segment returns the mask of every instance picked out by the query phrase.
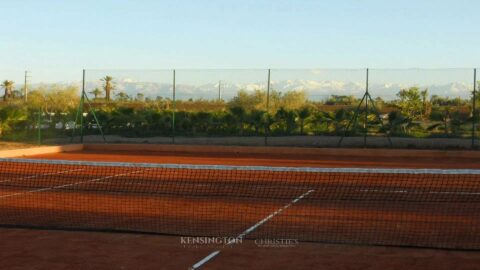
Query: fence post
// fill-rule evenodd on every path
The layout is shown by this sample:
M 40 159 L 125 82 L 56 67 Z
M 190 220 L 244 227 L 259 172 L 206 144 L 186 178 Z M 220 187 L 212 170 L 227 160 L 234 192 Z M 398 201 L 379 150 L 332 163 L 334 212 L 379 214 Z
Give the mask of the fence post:
M 364 127 L 365 131 L 364 136 L 364 149 L 367 145 L 368 127 L 368 106 L 369 88 L 369 70 L 367 67 L 366 72 L 366 85 L 365 96 L 366 94 L 365 103 L 365 112 Z
M 84 133 L 84 107 L 85 89 L 85 76 L 86 72 L 84 68 L 83 70 L 82 85 L 82 91 L 80 103 L 80 143 L 83 143 Z
M 473 78 L 474 78 L 473 85 L 472 112 L 472 125 L 471 144 L 472 149 L 475 148 L 475 137 L 476 119 L 476 94 L 477 80 L 476 78 L 477 70 L 478 69 L 474 68 L 474 74 Z
M 218 90 L 218 101 L 221 101 L 221 85 L 222 81 L 220 80 L 219 79 Z
M 172 101 L 172 144 L 175 144 L 175 120 L 176 102 L 176 71 L 177 70 L 173 69 L 173 76 Z
M 270 85 L 271 71 L 272 70 L 268 69 L 267 89 L 266 106 L 265 132 L 264 143 L 265 146 L 268 145 L 268 139 L 269 121 L 269 109 L 270 91 Z
M 42 114 L 42 109 L 40 109 L 38 113 L 37 122 L 37 128 L 38 126 L 37 135 L 37 141 L 38 145 L 41 145 L 42 143 L 41 130 Z

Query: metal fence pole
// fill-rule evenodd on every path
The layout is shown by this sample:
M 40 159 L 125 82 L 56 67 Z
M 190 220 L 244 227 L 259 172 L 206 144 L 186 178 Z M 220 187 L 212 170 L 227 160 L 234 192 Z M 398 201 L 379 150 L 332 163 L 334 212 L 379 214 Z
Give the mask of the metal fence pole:
M 38 126 L 37 135 L 37 141 L 38 145 L 41 145 L 42 143 L 41 126 L 42 118 L 42 109 L 40 109 L 38 113 L 37 122 L 37 128 Z
M 366 95 L 365 102 L 365 111 L 364 128 L 364 147 L 368 146 L 367 145 L 368 126 L 368 106 L 369 88 L 369 70 L 367 67 L 366 72 L 366 84 L 365 97 Z
M 476 119 L 476 94 L 477 80 L 476 78 L 477 70 L 475 67 L 473 78 L 474 78 L 473 83 L 472 105 L 472 124 L 471 145 L 472 148 L 475 148 L 475 137 Z
M 172 143 L 175 144 L 175 122 L 176 104 L 176 72 L 174 68 L 173 73 L 173 81 L 172 102 Z
M 85 89 L 85 76 L 86 72 L 84 68 L 83 70 L 82 87 L 82 91 L 80 103 L 80 142 L 83 143 L 84 133 L 84 107 Z
M 222 100 L 221 99 L 221 85 L 222 81 L 220 80 L 219 79 L 218 90 L 218 101 Z
M 271 71 L 272 70 L 268 69 L 267 89 L 266 104 L 266 113 L 265 126 L 265 130 L 264 145 L 268 145 L 268 139 L 269 121 L 270 117 L 269 116 L 269 110 L 270 92 L 270 87 L 271 79 L 270 81 L 271 75 Z

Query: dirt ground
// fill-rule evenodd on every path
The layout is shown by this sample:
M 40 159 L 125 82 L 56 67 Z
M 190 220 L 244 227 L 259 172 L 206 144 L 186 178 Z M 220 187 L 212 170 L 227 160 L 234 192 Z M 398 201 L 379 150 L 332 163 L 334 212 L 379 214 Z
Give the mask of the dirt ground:
M 180 237 L 132 234 L 16 229 L 0 229 L 0 268 L 15 270 L 31 269 L 42 270 L 90 270 L 105 270 L 116 269 L 123 270 L 136 269 L 140 270 L 161 269 L 187 269 L 217 248 L 212 247 L 190 246 L 182 245 Z M 201 268 L 202 270 L 237 269 L 317 269 L 328 270 L 351 269 L 384 270 L 404 269 L 415 270 L 475 270 L 480 264 L 480 252 L 457 251 L 371 246 L 359 246 L 310 243 L 301 243 L 294 247 L 257 247 L 253 241 L 247 241 L 230 248 L 223 249 L 219 255 Z
M 414 156 L 410 157 L 366 157 L 331 155 L 308 155 L 300 152 L 295 154 L 255 153 L 196 153 L 165 151 L 159 152 L 127 151 L 84 150 L 80 151 L 65 152 L 30 156 L 28 158 L 40 159 L 65 160 L 101 161 L 124 162 L 167 163 L 182 164 L 198 164 L 254 166 L 274 166 L 297 167 L 324 167 L 387 168 L 413 168 L 472 169 L 476 168 L 480 169 L 480 158 L 444 157 L 440 158 L 434 157 L 424 157 L 418 158 Z
M 0 269 L 186 269 L 219 248 L 215 246 L 183 245 L 179 237 L 128 233 L 118 233 L 17 229 L 2 228 L 0 232 Z M 259 247 L 254 241 L 246 240 L 241 244 L 222 249 L 221 254 L 203 266 L 201 270 L 230 269 L 381 269 L 479 269 L 480 261 L 480 252 L 454 251 L 434 249 L 408 248 L 356 245 L 344 245 L 301 242 L 293 247 Z M 196 154 L 167 152 L 153 152 L 149 153 L 121 151 L 104 152 L 92 151 L 84 151 L 41 155 L 30 158 L 136 162 L 247 165 L 337 167 L 448 168 L 480 168 L 478 158 L 398 158 L 363 158 L 332 156 L 307 156 L 300 153 L 296 155 L 254 154 Z M 11 212 L 2 212 L 6 219 L 23 217 L 38 220 L 43 218 L 37 208 L 45 203 L 60 207 L 66 206 L 85 207 L 87 203 L 77 196 L 77 201 L 69 202 L 70 197 L 61 193 L 49 197 L 50 192 L 42 191 L 28 197 L 22 211 L 29 209 L 35 210 L 29 215 L 19 215 L 21 209 Z M 122 203 L 107 204 L 97 196 L 95 201 L 98 207 L 110 207 L 117 214 Z M 140 208 L 132 208 L 132 197 L 126 210 L 136 211 L 145 208 L 145 200 Z M 280 221 L 290 215 L 286 210 L 273 221 Z M 302 209 L 301 204 L 291 209 L 295 217 Z M 34 184 L 42 184 L 41 178 L 35 178 Z M 11 202 L 24 196 L 8 197 Z M 255 212 L 261 209 L 261 205 L 255 204 Z M 84 222 L 97 220 L 92 216 Z M 267 215 L 263 212 L 255 221 Z M 79 215 L 67 214 L 70 219 Z M 470 238 L 474 238 L 479 234 L 469 234 Z M 33 209 L 28 203 L 36 203 Z M 191 208 L 202 207 L 198 203 Z M 429 216 L 426 211 L 421 217 Z M 237 210 L 241 212 L 241 208 L 236 204 Z M 265 208 L 269 214 L 273 210 Z M 5 190 L 5 192 L 14 192 L 18 191 Z M 36 201 L 33 196 L 40 196 Z M 160 208 L 154 206 L 155 212 Z M 408 212 L 409 208 L 402 209 Z
M 37 144 L 31 144 L 12 142 L 0 141 L 0 150 L 18 149 L 35 147 L 39 147 L 38 146 Z

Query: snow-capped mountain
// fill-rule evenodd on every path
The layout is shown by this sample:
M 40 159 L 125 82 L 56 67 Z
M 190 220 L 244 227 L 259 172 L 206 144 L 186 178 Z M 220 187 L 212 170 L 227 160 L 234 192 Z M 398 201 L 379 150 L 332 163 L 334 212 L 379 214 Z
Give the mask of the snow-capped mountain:
M 327 99 L 330 95 L 345 95 L 362 96 L 365 91 L 365 85 L 357 82 L 327 80 L 325 81 L 303 80 L 272 80 L 270 89 L 284 93 L 288 91 L 305 91 L 310 99 L 319 100 Z M 452 97 L 469 98 L 472 90 L 472 86 L 468 84 L 459 82 L 453 82 L 448 84 L 416 85 L 397 84 L 393 83 L 375 84 L 370 84 L 369 89 L 372 97 L 380 97 L 386 100 L 395 99 L 399 90 L 415 86 L 419 87 L 421 90 L 428 89 L 429 95 L 437 95 L 445 97 Z M 173 89 L 172 84 L 167 83 L 145 82 L 136 81 L 129 79 L 122 80 L 114 80 L 115 92 L 125 92 L 130 96 L 135 97 L 137 93 L 141 93 L 146 97 L 150 97 L 154 98 L 158 96 L 166 98 L 172 96 Z M 219 82 L 194 85 L 195 84 L 178 83 L 176 86 L 176 97 L 179 99 L 194 99 L 203 98 L 208 99 L 217 98 L 219 93 Z M 221 81 L 220 84 L 220 94 L 222 98 L 227 99 L 234 97 L 238 91 L 243 90 L 250 92 L 257 90 L 267 90 L 267 82 L 234 83 Z M 86 84 L 87 90 L 102 86 L 101 82 L 89 82 Z
M 313 80 L 297 80 L 272 80 L 270 87 L 271 91 L 278 91 L 284 93 L 290 91 L 304 91 L 309 99 L 318 101 L 325 100 L 332 95 L 352 95 L 356 97 L 361 97 L 365 91 L 365 87 L 364 83 L 345 81 L 325 80 L 321 81 Z M 222 98 L 227 100 L 233 98 L 241 89 L 250 92 L 257 90 L 265 91 L 267 88 L 267 82 L 250 82 L 244 83 L 221 81 L 219 86 L 219 82 L 206 83 L 200 84 L 176 83 L 176 99 L 214 99 L 218 98 L 220 87 L 220 94 Z M 428 89 L 429 96 L 436 95 L 444 97 L 469 99 L 472 89 L 472 85 L 467 83 L 457 82 L 444 84 L 418 85 L 391 83 L 370 83 L 369 90 L 373 98 L 380 97 L 385 100 L 391 100 L 396 98 L 396 94 L 402 89 L 406 89 L 417 85 L 421 90 Z M 173 87 L 171 83 L 148 82 L 138 81 L 128 78 L 123 79 L 114 79 L 113 83 L 114 87 L 113 96 L 120 92 L 124 92 L 134 98 L 140 92 L 144 97 L 157 98 L 155 97 L 172 98 Z M 87 81 L 85 86 L 88 93 L 97 87 L 102 90 L 103 82 L 99 80 L 95 81 Z M 80 89 L 81 85 L 80 81 L 71 83 L 57 83 L 57 85 L 74 85 Z M 34 89 L 37 85 L 31 85 L 29 89 Z

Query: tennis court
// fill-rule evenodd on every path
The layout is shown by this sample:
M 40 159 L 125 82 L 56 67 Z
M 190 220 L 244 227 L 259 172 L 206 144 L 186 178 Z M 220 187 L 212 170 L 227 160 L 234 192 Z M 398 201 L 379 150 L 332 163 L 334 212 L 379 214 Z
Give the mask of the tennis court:
M 129 232 L 159 235 L 202 237 L 224 237 L 249 240 L 262 239 L 294 239 L 300 242 L 411 247 L 462 250 L 480 250 L 480 159 L 476 152 L 454 152 L 391 150 L 387 154 L 384 150 L 314 149 L 217 147 L 85 145 L 83 150 L 30 156 L 21 158 L 3 158 L 0 163 L 0 213 L 2 225 L 9 227 Z M 210 260 L 198 266 L 207 269 Z M 227 250 L 233 253 L 237 246 Z

